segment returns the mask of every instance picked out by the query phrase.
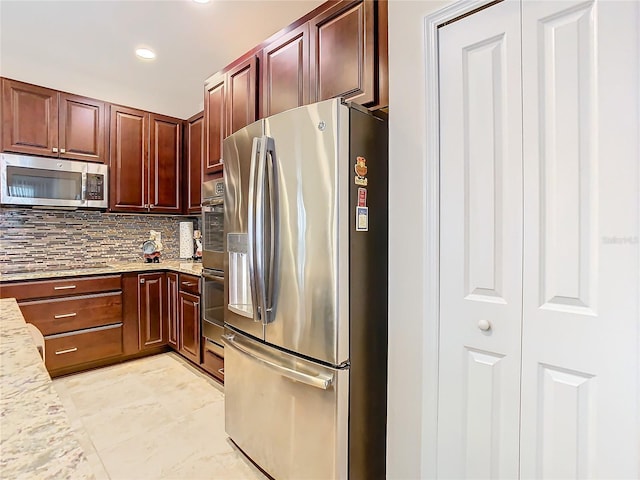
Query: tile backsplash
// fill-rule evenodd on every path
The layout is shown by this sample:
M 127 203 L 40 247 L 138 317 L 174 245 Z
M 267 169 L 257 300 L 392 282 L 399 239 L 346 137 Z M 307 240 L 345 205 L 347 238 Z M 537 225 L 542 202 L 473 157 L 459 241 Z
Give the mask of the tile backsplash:
M 199 228 L 199 217 L 114 214 L 95 211 L 69 211 L 39 210 L 28 208 L 1 208 L 0 213 L 0 272 L 7 273 L 28 270 L 51 269 L 75 266 L 79 263 L 97 263 L 113 261 L 143 261 L 141 245 L 149 236 L 150 229 L 161 232 L 163 248 L 162 255 L 163 259 L 179 259 L 179 222 L 193 221 L 195 229 Z

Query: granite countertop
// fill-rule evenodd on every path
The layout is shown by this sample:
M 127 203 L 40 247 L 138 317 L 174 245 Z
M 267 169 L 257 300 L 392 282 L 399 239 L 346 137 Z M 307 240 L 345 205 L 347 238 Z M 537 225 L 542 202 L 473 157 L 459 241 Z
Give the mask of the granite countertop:
M 15 299 L 0 299 L 0 474 L 1 478 L 50 479 L 90 479 L 95 478 L 84 452 L 73 432 L 69 419 L 32 339 Z
M 189 261 L 169 260 L 159 263 L 127 262 L 115 262 L 107 263 L 89 268 L 83 267 L 80 261 L 77 268 L 73 268 L 57 270 L 48 270 L 13 273 L 0 273 L 0 282 L 18 281 L 93 275 L 118 274 L 132 272 L 145 272 L 162 271 L 166 270 L 200 276 L 203 264 Z

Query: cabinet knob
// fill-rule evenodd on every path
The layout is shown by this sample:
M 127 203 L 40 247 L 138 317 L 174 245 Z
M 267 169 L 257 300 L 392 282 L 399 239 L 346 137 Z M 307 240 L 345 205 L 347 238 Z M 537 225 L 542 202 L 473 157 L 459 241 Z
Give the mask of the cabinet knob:
M 154 207 L 154 204 L 150 204 L 149 207 L 151 209 L 155 208 Z
M 60 153 L 64 153 L 62 154 L 66 153 L 66 149 L 62 148 L 60 149 Z
M 58 149 L 57 147 L 53 147 L 52 150 L 53 153 L 58 153 Z
M 483 319 L 478 322 L 478 328 L 483 331 L 488 331 L 491 327 L 491 325 L 489 321 Z
M 145 279 L 143 278 L 140 279 L 140 284 L 144 284 L 145 283 Z

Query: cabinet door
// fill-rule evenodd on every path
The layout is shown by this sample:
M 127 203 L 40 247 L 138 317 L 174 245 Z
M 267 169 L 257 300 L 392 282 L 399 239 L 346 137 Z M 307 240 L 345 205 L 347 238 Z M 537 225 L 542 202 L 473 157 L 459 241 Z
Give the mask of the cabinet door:
M 58 91 L 14 81 L 2 78 L 2 115 L 3 131 L 2 146 L 4 151 L 8 151 L 22 153 L 45 156 L 58 156 Z
M 186 213 L 201 214 L 201 198 L 203 159 L 203 140 L 204 112 L 200 112 L 187 121 L 186 136 L 186 145 L 187 163 L 186 167 L 187 179 L 186 186 L 185 205 Z
M 59 149 L 60 157 L 65 158 L 105 163 L 106 159 L 107 145 L 106 104 L 100 101 L 63 93 L 59 94 Z
M 222 171 L 222 142 L 226 135 L 225 95 L 226 87 L 224 74 L 217 74 L 210 78 L 205 85 L 205 114 L 204 118 L 205 154 L 203 160 L 203 172 L 206 174 L 213 174 Z
M 181 209 L 180 187 L 181 179 L 182 120 L 174 118 L 151 114 L 150 119 L 149 174 L 149 207 L 152 212 L 165 213 L 180 213 Z
M 377 29 L 375 22 L 375 4 L 372 0 L 341 1 L 333 7 L 317 16 L 309 22 L 310 30 L 311 60 L 311 101 L 320 101 L 340 96 L 344 97 L 363 105 L 373 105 L 377 103 L 376 80 L 378 65 L 376 54 Z
M 262 116 L 266 117 L 289 109 L 304 105 L 309 103 L 309 24 L 304 24 L 278 39 L 263 49 L 262 54 L 261 74 L 262 78 Z
M 166 273 L 167 285 L 167 305 L 168 327 L 168 344 L 177 350 L 178 348 L 178 325 L 179 321 L 178 298 L 178 274 L 169 272 Z
M 179 342 L 179 352 L 188 358 L 196 364 L 200 364 L 200 297 L 181 291 L 179 294 L 179 323 L 180 327 Z
M 257 57 L 254 56 L 240 63 L 227 72 L 226 83 L 227 87 L 226 96 L 227 126 L 227 131 L 226 135 L 230 135 L 240 129 L 252 123 L 256 120 L 257 105 L 257 96 L 256 94 L 258 66 Z
M 138 312 L 140 349 L 152 348 L 167 344 L 168 339 L 167 316 L 165 311 L 166 307 L 166 300 L 165 273 L 154 273 L 150 274 L 138 274 Z
M 149 114 L 143 111 L 112 105 L 111 110 L 110 155 L 110 207 L 111 211 L 136 212 L 147 212 L 148 198 L 147 188 L 148 182 L 148 170 L 147 166 Z

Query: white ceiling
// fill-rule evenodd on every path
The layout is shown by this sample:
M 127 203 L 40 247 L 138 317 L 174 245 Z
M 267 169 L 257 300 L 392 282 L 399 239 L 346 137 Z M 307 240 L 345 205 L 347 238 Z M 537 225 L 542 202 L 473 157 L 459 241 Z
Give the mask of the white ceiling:
M 206 78 L 270 36 L 324 2 L 319 0 L 213 0 L 208 4 L 197 4 L 190 0 L 75 0 L 30 1 L 26 0 L 0 0 L 0 75 L 15 79 L 185 119 L 203 109 L 203 85 Z M 133 51 L 140 46 L 150 46 L 158 55 L 153 61 L 139 61 Z

